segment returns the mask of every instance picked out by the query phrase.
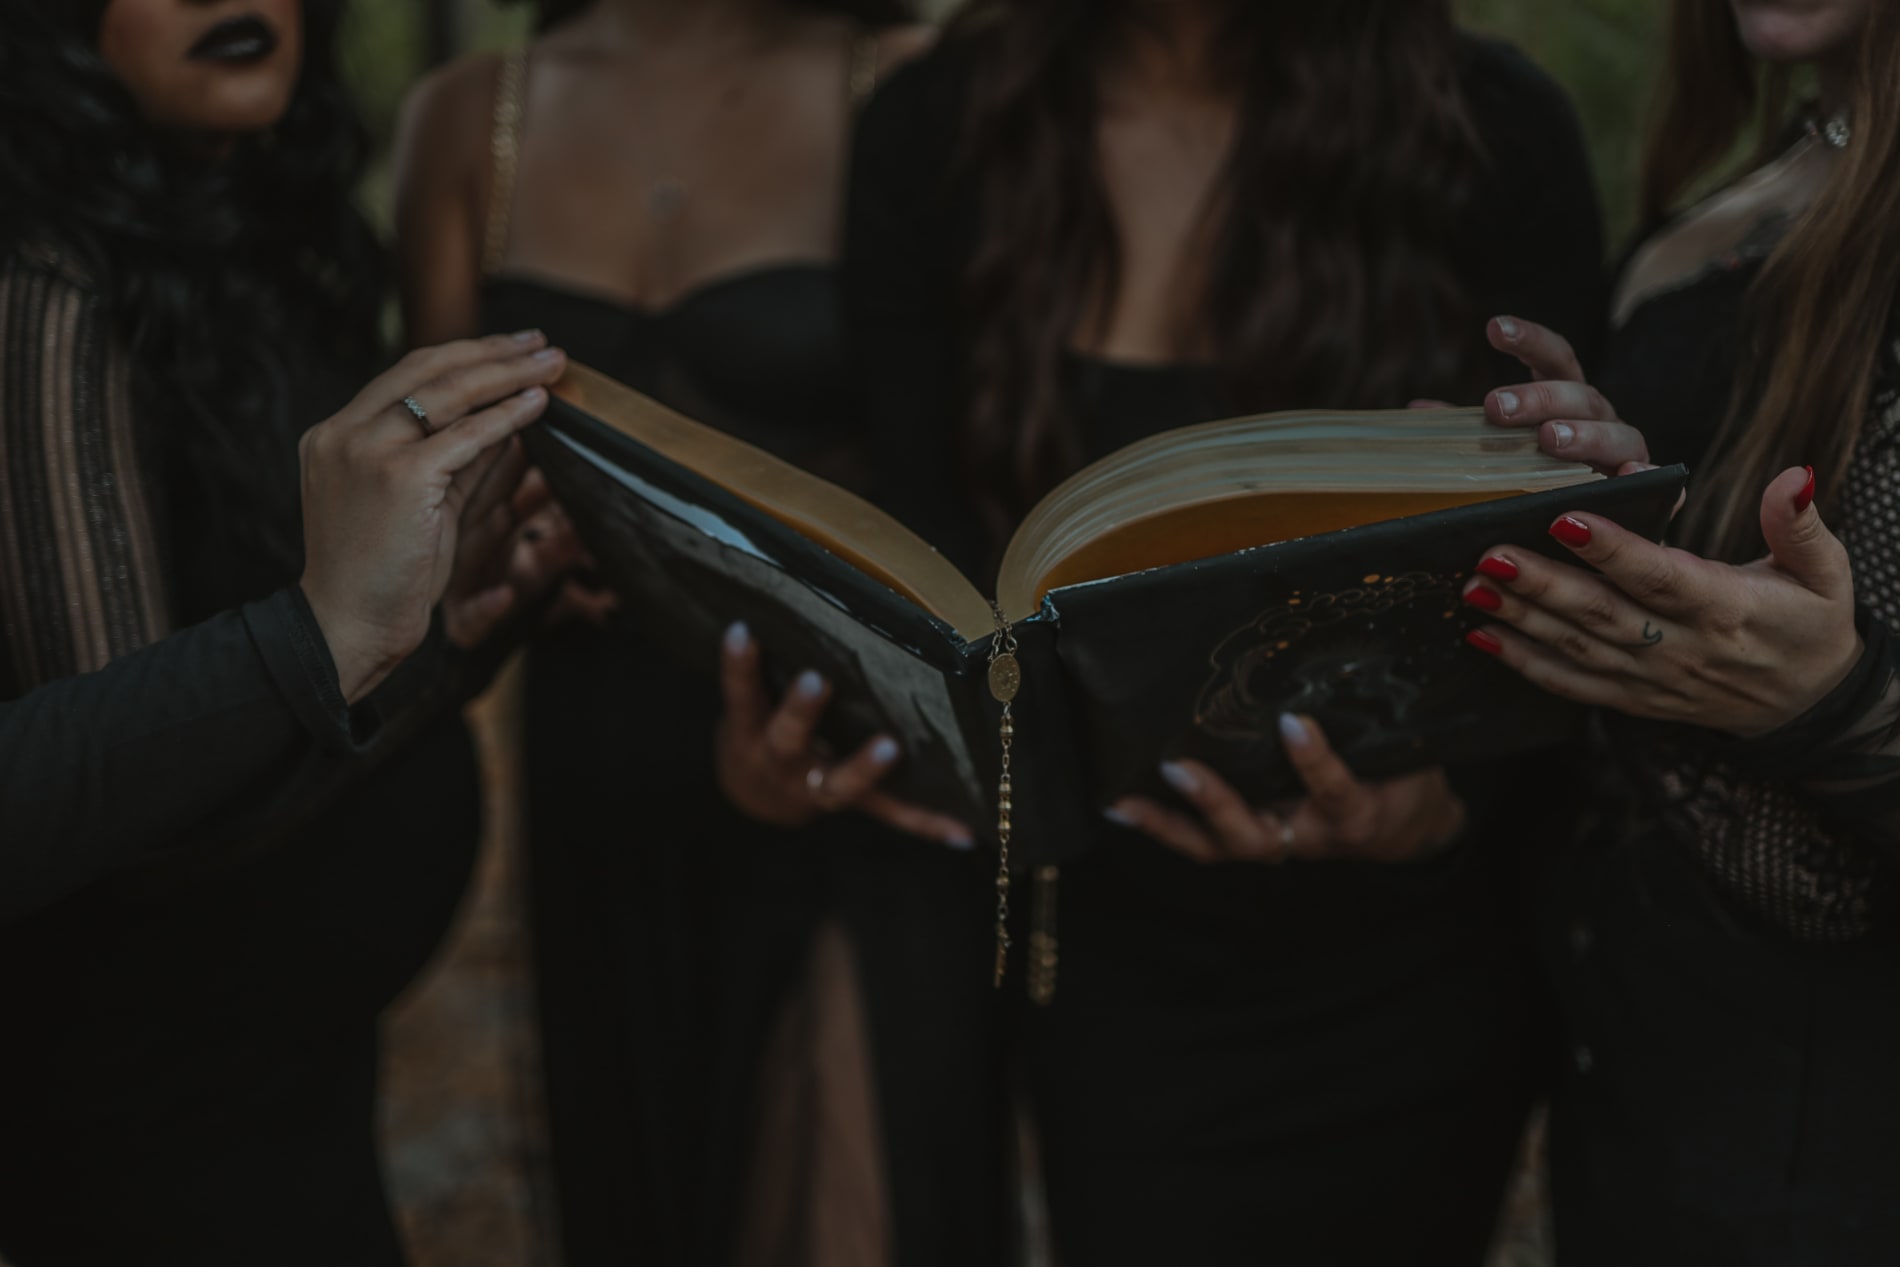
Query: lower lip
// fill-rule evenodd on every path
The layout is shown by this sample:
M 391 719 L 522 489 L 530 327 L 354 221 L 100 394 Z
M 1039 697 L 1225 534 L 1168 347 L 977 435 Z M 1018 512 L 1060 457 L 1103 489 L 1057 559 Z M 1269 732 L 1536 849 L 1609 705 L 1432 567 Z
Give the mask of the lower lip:
M 277 40 L 261 36 L 243 36 L 216 42 L 200 50 L 195 50 L 190 54 L 191 60 L 230 65 L 251 65 L 268 59 L 277 49 Z

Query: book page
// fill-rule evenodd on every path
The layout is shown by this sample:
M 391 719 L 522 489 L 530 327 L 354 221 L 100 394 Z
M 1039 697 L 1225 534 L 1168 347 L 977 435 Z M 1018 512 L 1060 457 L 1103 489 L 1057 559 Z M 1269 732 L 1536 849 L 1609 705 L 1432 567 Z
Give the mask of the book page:
M 1216 422 L 1167 432 L 1117 451 L 1067 480 L 1034 508 L 1010 543 L 999 577 L 998 599 L 1010 620 L 1031 614 L 1052 589 L 1344 529 L 1600 479 L 1587 467 L 1550 458 L 1538 449 L 1535 433 L 1491 427 L 1478 409 L 1284 413 Z
M 711 480 L 925 609 L 971 642 L 988 636 L 995 625 L 989 603 L 952 563 L 898 521 L 851 492 L 709 426 L 694 421 L 585 366 L 573 362 L 553 391 L 563 400 L 653 450 Z

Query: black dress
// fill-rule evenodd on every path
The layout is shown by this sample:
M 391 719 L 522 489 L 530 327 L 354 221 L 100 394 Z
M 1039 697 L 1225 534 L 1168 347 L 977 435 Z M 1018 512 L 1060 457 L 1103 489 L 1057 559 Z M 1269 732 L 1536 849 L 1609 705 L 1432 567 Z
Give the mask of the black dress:
M 1900 651 L 1891 632 L 1899 615 L 1900 365 L 1890 341 L 1869 417 L 1832 525 L 1850 550 L 1867 653 L 1843 685 L 1801 719 L 1752 742 L 1609 717 L 1567 775 L 1583 831 L 1552 855 L 1540 889 L 1544 958 L 1562 1010 L 1564 1045 L 1553 1115 L 1553 1178 L 1559 1261 L 1566 1267 L 1641 1267 L 1694 1261 L 1766 1267 L 1900 1261 L 1900 1108 L 1890 1090 L 1900 1052 L 1900 930 L 1893 901 L 1900 842 Z M 1706 464 L 1737 378 L 1740 313 L 1773 235 L 1642 302 L 1612 339 L 1599 387 L 1647 437 L 1656 461 Z
M 1026 1008 L 1022 1033 L 1057 1253 L 1076 1264 L 1393 1264 L 1481 1262 L 1531 1095 L 1531 944 L 1515 925 L 1501 852 L 1526 844 L 1502 822 L 1440 857 L 1412 865 L 1199 866 L 1142 837 L 1103 825 L 1084 859 L 1062 867 L 1059 902 L 1060 977 L 1052 1005 Z M 953 471 L 959 282 L 982 226 L 968 192 L 948 182 L 968 73 L 953 45 L 899 74 L 867 113 L 861 133 L 846 254 L 848 313 L 869 390 L 876 494 L 933 540 L 971 560 L 979 528 L 945 471 Z M 1508 48 L 1467 38 L 1461 45 L 1461 81 L 1486 150 L 1496 161 L 1461 234 L 1456 262 L 1477 313 L 1514 312 L 1569 330 L 1592 328 L 1601 314 L 1600 231 L 1578 128 L 1558 89 Z M 1205 367 L 1123 367 L 1075 357 L 1066 391 L 1092 457 L 1164 429 L 1240 412 Z M 1481 817 L 1487 770 L 1465 789 Z M 1498 364 L 1498 382 L 1522 373 Z
M 257 526 L 205 517 L 219 490 L 176 460 L 180 433 L 133 383 L 106 298 L 54 257 L 21 251 L 0 276 L 0 832 L 0 1255 L 16 1267 L 79 1264 L 399 1264 L 403 1257 L 383 1197 L 373 1135 L 378 1013 L 421 968 L 451 918 L 470 869 L 479 826 L 476 770 L 458 707 L 487 669 L 450 653 L 438 635 L 354 710 L 346 707 L 326 645 L 295 583 L 296 563 L 245 554 Z M 296 540 L 296 436 L 346 399 L 327 375 L 285 366 L 308 417 L 254 420 L 280 429 L 280 461 L 282 536 Z
M 821 918 L 836 919 L 852 945 L 870 1033 L 896 1257 L 903 1265 L 994 1261 L 999 1235 L 1000 1063 L 981 1054 L 995 1041 L 994 1004 L 985 980 L 988 877 L 983 863 L 842 815 L 793 833 L 755 825 L 728 806 L 713 777 L 713 730 L 721 708 L 716 683 L 678 669 L 640 634 L 666 612 L 622 611 L 607 629 L 575 624 L 538 639 L 528 658 L 526 713 L 532 912 L 553 1149 L 566 1255 L 573 1267 L 631 1261 L 718 1263 L 731 1255 L 759 1112 L 759 1059 Z M 839 332 L 835 272 L 827 265 L 785 265 L 747 272 L 699 287 L 663 311 L 645 311 L 523 277 L 492 277 L 484 287 L 484 329 L 540 328 L 575 359 L 786 459 L 844 479 L 858 406 Z

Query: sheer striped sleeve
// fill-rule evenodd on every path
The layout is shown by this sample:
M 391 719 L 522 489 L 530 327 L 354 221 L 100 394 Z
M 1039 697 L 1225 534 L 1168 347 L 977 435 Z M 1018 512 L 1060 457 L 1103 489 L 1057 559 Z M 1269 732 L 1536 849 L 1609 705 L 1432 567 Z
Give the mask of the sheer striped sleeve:
M 103 305 L 84 283 L 52 264 L 16 266 L 0 272 L 0 634 L 0 699 L 15 698 L 41 683 L 94 670 L 165 635 L 169 626 L 151 502 L 154 486 L 142 467 L 133 425 L 129 363 L 113 337 Z

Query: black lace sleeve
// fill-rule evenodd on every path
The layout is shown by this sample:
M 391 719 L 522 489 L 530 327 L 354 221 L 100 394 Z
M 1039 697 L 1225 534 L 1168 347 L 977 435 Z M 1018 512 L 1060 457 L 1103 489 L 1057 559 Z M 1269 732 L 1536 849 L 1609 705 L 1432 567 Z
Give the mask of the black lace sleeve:
M 1876 894 L 1900 865 L 1900 635 L 1900 432 L 1900 366 L 1888 366 L 1832 516 L 1853 566 L 1864 655 L 1844 681 L 1806 714 L 1769 735 L 1743 741 L 1710 740 L 1678 749 L 1653 770 L 1667 812 L 1719 887 L 1777 927 L 1803 940 L 1838 941 L 1867 935 L 1880 919 Z

